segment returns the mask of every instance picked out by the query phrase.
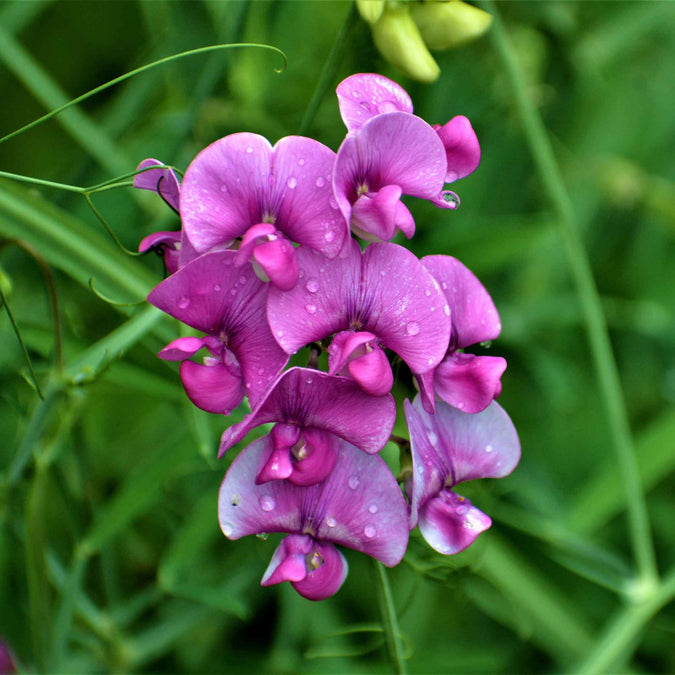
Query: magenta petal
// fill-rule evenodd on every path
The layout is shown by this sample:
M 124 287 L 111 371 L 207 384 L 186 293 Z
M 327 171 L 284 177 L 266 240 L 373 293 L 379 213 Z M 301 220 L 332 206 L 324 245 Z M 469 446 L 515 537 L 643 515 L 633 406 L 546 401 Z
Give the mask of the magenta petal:
M 255 480 L 256 484 L 261 484 L 270 481 L 282 480 L 288 478 L 293 472 L 293 465 L 291 460 L 289 447 L 281 447 L 275 444 L 271 437 L 268 437 L 265 452 L 261 460 L 260 465 Z
M 395 227 L 402 231 L 405 237 L 409 239 L 414 235 L 416 227 L 413 217 L 409 210 L 400 200 L 396 205 L 395 218 Z
M 345 556 L 331 544 L 323 544 L 314 540 L 312 549 L 306 558 L 310 570 L 302 580 L 292 583 L 293 588 L 302 596 L 310 600 L 317 601 L 330 597 L 338 591 L 344 582 L 348 573 L 348 565 Z
M 202 339 L 194 337 L 182 337 L 171 342 L 158 353 L 158 358 L 169 361 L 183 361 L 188 359 L 205 346 Z
M 153 248 L 158 248 L 162 247 L 174 249 L 178 250 L 181 239 L 181 231 L 157 231 L 145 237 L 139 244 L 139 252 L 143 253 Z
M 255 475 L 267 442 L 261 438 L 241 452 L 233 462 L 221 486 L 219 497 L 219 521 L 224 534 L 231 539 L 264 532 L 286 532 L 298 534 L 308 534 L 321 542 L 334 542 L 363 552 L 390 566 L 399 563 L 405 552 L 409 534 L 407 506 L 395 477 L 381 458 L 368 455 L 342 440 L 334 469 L 322 483 L 308 487 L 298 487 L 287 481 L 272 481 L 259 485 L 255 485 Z
M 412 113 L 413 109 L 412 101 L 406 91 L 396 83 L 382 75 L 370 73 L 352 75 L 341 82 L 336 89 L 340 114 L 349 132 L 357 131 L 363 124 L 376 115 L 397 111 Z
M 414 376 L 419 389 L 423 409 L 430 414 L 435 414 L 434 378 L 435 370 L 434 369 L 422 374 L 418 374 Z
M 149 169 L 134 176 L 133 183 L 134 187 L 148 190 L 156 192 L 165 200 L 168 205 L 176 211 L 180 210 L 179 209 L 180 185 L 173 169 Z M 146 169 L 153 166 L 164 166 L 164 163 L 154 159 L 145 159 L 138 165 L 137 170 Z
M 349 372 L 351 375 L 359 384 L 364 391 L 374 396 L 381 396 L 390 392 L 393 385 L 393 374 L 388 360 L 383 350 L 376 346 L 373 350 L 351 361 L 348 366 Z
M 358 350 L 357 356 L 365 352 L 365 349 L 359 350 L 359 348 L 376 339 L 375 335 L 369 332 L 362 331 L 358 332 L 350 331 L 341 331 L 335 335 L 331 343 L 328 348 L 329 360 L 329 371 L 330 375 L 340 373 L 346 367 L 347 363 L 354 352 Z
M 500 379 L 507 366 L 506 360 L 502 357 L 478 356 L 462 353 L 455 353 L 446 357 L 435 370 L 434 388 L 439 397 L 450 405 L 467 413 L 476 413 L 485 409 L 493 399 L 497 397 L 501 389 Z
M 231 427 L 223 433 L 220 449 L 220 455 L 242 439 L 251 430 L 261 424 L 272 422 L 290 423 L 323 430 L 337 435 L 369 453 L 379 452 L 389 438 L 395 419 L 395 403 L 391 395 L 374 397 L 367 394 L 351 379 L 331 375 L 310 369 L 294 367 L 283 373 L 269 389 L 265 397 L 242 422 Z
M 420 511 L 419 528 L 424 538 L 431 547 L 442 554 L 448 555 L 455 554 L 465 549 L 472 544 L 479 534 L 489 528 L 492 522 L 488 516 L 472 505 L 469 500 L 459 496 L 449 490 L 445 489 L 440 492 L 438 496 L 433 498 L 426 502 Z
M 272 235 L 277 235 L 277 230 L 273 225 L 265 223 L 260 223 L 249 228 L 243 236 L 238 249 L 236 263 L 238 267 L 249 261 L 253 253 L 254 248 L 263 238 L 267 239 Z
M 363 275 L 362 280 L 363 296 L 360 315 L 367 318 L 362 327 L 380 337 L 383 345 L 395 351 L 409 366 L 414 373 L 422 373 L 434 368 L 446 353 L 450 335 L 450 311 L 445 297 L 432 277 L 416 257 L 407 249 L 391 243 L 381 243 L 368 246 L 363 255 Z
M 481 478 L 501 478 L 511 473 L 519 462 L 521 450 L 517 433 L 510 419 L 504 410 L 494 400 L 484 411 L 473 414 L 465 413 L 440 401 L 436 402 L 436 415 L 428 415 L 422 408 L 420 400 L 416 398 L 413 404 L 423 421 L 427 433 L 413 440 L 411 431 L 411 442 L 418 440 L 429 443 L 429 436 L 437 440 L 432 444 L 447 469 L 449 484 L 455 485 L 461 482 Z
M 288 291 L 296 285 L 299 271 L 294 247 L 286 238 L 278 238 L 274 240 L 259 244 L 254 248 L 253 255 L 273 284 L 282 291 Z
M 501 323 L 495 306 L 489 294 L 473 273 L 455 258 L 443 255 L 433 255 L 422 258 L 422 264 L 429 270 L 441 287 L 448 301 L 451 311 L 453 330 L 456 340 L 454 347 L 461 348 L 481 342 L 496 339 L 501 331 Z
M 396 224 L 397 206 L 402 193 L 400 187 L 395 185 L 383 186 L 379 191 L 361 195 L 356 201 L 352 208 L 350 224 L 355 234 L 369 241 L 388 241 L 393 238 L 397 231 Z
M 290 535 L 284 538 L 274 553 L 269 565 L 262 578 L 261 585 L 267 586 L 287 581 L 297 582 L 305 578 L 307 574 L 306 556 L 311 552 L 313 543 L 312 538 L 306 535 Z
M 308 453 L 306 457 L 300 458 L 293 465 L 293 470 L 289 477 L 290 482 L 299 486 L 309 486 L 323 481 L 332 471 L 337 460 L 341 440 L 334 434 L 310 427 L 302 429 L 302 438 L 300 443 L 304 444 L 303 451 Z M 296 456 L 303 453 L 295 452 Z
M 481 154 L 479 142 L 469 120 L 463 116 L 456 116 L 437 131 L 445 147 L 447 159 L 447 167 L 446 182 L 450 183 L 469 175 L 477 168 L 480 162 Z
M 241 375 L 235 373 L 233 368 L 224 364 L 210 365 L 204 365 L 185 360 L 180 366 L 180 374 L 183 385 L 190 400 L 198 407 L 208 412 L 227 415 L 243 401 L 245 390 Z

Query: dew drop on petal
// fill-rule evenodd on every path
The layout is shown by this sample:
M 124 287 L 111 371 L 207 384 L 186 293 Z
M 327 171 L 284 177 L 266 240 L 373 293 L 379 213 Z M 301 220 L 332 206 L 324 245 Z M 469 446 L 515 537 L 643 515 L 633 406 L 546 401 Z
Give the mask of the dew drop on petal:
M 331 197 L 329 200 L 329 204 L 332 209 L 336 210 L 339 208 L 338 205 L 337 201 L 333 198 Z
M 335 236 L 335 234 L 332 230 L 328 230 L 325 234 L 324 237 L 326 241 L 330 243 L 334 240 Z
M 247 154 L 251 154 L 253 152 L 253 148 L 249 146 L 249 147 L 246 148 L 246 150 Z
M 284 334 L 282 330 L 278 330 L 277 333 L 277 337 L 282 338 Z
M 430 430 L 428 432 L 427 430 L 427 435 L 429 442 L 433 445 L 431 446 L 435 446 L 438 441 L 438 438 L 435 432 L 434 432 Z
M 444 305 L 443 310 L 446 315 L 446 316 L 450 316 L 450 308 L 448 304 Z
M 360 483 L 360 482 L 359 478 L 355 475 L 354 475 L 350 477 L 348 481 L 348 485 L 351 490 L 355 490 L 359 487 Z
M 441 284 L 443 290 L 447 290 L 448 287 L 447 282 L 443 281 Z
M 218 292 L 222 290 L 222 288 L 220 284 L 214 284 L 213 289 L 216 292 Z
M 190 299 L 187 297 L 182 297 L 178 302 L 178 308 L 183 309 L 187 309 L 190 305 Z
M 377 512 L 378 510 L 378 506 L 374 503 L 369 506 L 368 511 L 372 514 L 378 513 Z
M 227 522 L 223 522 L 222 525 L 222 529 L 225 536 L 231 536 L 234 530 L 233 526 L 231 523 Z
M 433 292 L 429 289 L 426 289 L 425 291 L 425 295 L 426 297 L 430 297 L 432 293 Z
M 320 176 L 316 179 L 315 183 L 316 187 L 320 188 L 324 186 L 325 184 L 325 179 L 321 176 Z
M 457 404 L 457 408 L 461 410 L 464 409 L 465 405 L 465 403 L 463 402 L 458 402 Z
M 336 519 L 332 517 L 328 517 L 326 520 L 326 525 L 331 528 L 335 527 L 337 523 Z
M 276 505 L 274 498 L 268 495 L 263 495 L 259 500 L 260 506 L 263 511 L 268 512 L 272 511 Z
M 305 307 L 306 312 L 312 315 L 316 314 L 317 309 L 316 305 L 312 304 L 306 304 Z
M 298 165 L 303 166 L 306 164 L 305 159 L 302 158 L 298 160 Z
M 414 336 L 420 333 L 420 327 L 419 323 L 413 321 L 413 322 L 406 323 L 405 331 L 408 336 Z
M 312 278 L 308 279 L 305 285 L 307 290 L 311 293 L 316 293 L 319 289 L 319 283 L 316 279 Z
M 263 369 L 262 367 L 258 369 L 258 374 L 260 375 L 264 374 L 264 367 Z
M 485 452 L 487 453 L 491 453 L 492 452 L 494 448 L 490 445 L 488 444 L 485 448 Z
M 241 285 L 245 285 L 247 281 L 247 279 L 246 277 L 242 275 L 239 280 L 239 282 Z
M 364 535 L 368 538 L 372 538 L 376 535 L 376 531 L 377 532 L 375 527 L 371 525 L 366 525 L 364 529 Z
M 427 361 L 428 365 L 433 365 L 434 361 L 434 359 L 433 358 L 429 358 Z
M 287 185 L 289 189 L 294 189 L 297 185 L 297 180 L 298 179 L 293 176 L 291 176 L 287 181 Z
M 307 384 L 311 384 L 313 382 L 313 378 L 312 377 L 308 377 L 306 381 Z

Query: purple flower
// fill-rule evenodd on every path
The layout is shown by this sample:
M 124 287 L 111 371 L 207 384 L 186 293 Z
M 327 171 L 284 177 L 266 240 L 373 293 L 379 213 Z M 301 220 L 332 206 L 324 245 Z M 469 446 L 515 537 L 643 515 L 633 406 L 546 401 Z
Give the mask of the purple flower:
M 335 204 L 330 190 L 335 153 L 315 140 L 296 136 L 283 138 L 273 148 L 264 137 L 250 133 L 236 133 L 216 141 L 201 152 L 188 167 L 181 189 L 180 208 L 184 231 L 196 250 L 201 254 L 216 246 L 229 247 L 242 237 L 238 266 L 252 259 L 260 271 L 281 289 L 290 289 L 297 282 L 297 268 L 292 240 L 320 251 L 324 256 L 333 257 L 339 253 L 348 235 L 348 230 Z
M 145 170 L 135 175 L 133 182 L 134 187 L 156 192 L 174 211 L 179 212 L 180 185 L 175 173 L 172 169 L 152 169 L 148 167 L 157 166 L 165 166 L 165 164 L 155 159 L 150 158 L 142 161 L 137 168 L 138 171 Z
M 183 361 L 180 370 L 182 382 L 190 399 L 199 407 L 210 412 L 227 414 L 242 401 L 245 391 L 254 406 L 269 383 L 285 366 L 287 358 L 271 334 L 265 316 L 267 285 L 258 279 L 250 267 L 238 269 L 235 264 L 236 251 L 220 251 L 202 255 L 186 265 L 158 285 L 147 297 L 150 303 L 186 324 L 206 334 L 203 338 L 190 337 L 178 338 L 164 348 L 158 356 L 167 360 Z M 210 353 L 203 365 L 187 360 L 204 346 Z
M 486 408 L 501 391 L 501 376 L 506 368 L 506 360 L 501 357 L 477 356 L 458 351 L 471 345 L 496 339 L 501 331 L 501 323 L 497 311 L 489 294 L 472 272 L 456 259 L 444 254 L 424 257 L 421 262 L 440 284 L 450 306 L 452 322 L 452 331 L 447 353 L 441 363 L 436 368 L 417 377 L 423 404 L 426 412 L 434 413 L 434 393 L 447 403 L 468 413 L 476 413 Z
M 306 368 L 290 368 L 281 375 L 249 415 L 225 431 L 221 439 L 220 455 L 242 439 L 254 428 L 264 423 L 275 422 L 275 426 L 266 438 L 264 452 L 256 476 L 256 483 L 285 478 L 298 485 L 311 485 L 324 479 L 333 470 L 341 438 L 368 453 L 378 453 L 389 439 L 395 421 L 396 409 L 392 395 L 373 397 L 363 392 L 353 380 Z
M 372 117 L 396 111 L 407 113 L 413 113 L 413 106 L 409 96 L 400 85 L 380 75 L 368 73 L 351 75 L 338 85 L 337 94 L 341 116 L 350 133 L 355 132 Z M 447 166 L 445 183 L 451 183 L 472 173 L 479 165 L 481 153 L 477 137 L 468 119 L 463 116 L 456 116 L 444 125 L 434 125 L 433 129 L 438 133 L 446 152 Z
M 413 470 L 406 487 L 411 506 L 410 521 L 411 529 L 418 523 L 422 535 L 432 548 L 443 554 L 455 554 L 467 548 L 481 532 L 490 527 L 491 519 L 468 500 L 451 490 L 460 483 L 480 478 L 501 478 L 512 472 L 520 460 L 520 446 L 517 434 L 508 416 L 498 404 L 493 402 L 482 412 L 474 414 L 464 413 L 439 401 L 435 415 L 425 413 L 418 396 L 413 403 L 405 400 L 405 412 L 409 430 L 413 460 Z
M 397 245 L 389 243 L 372 244 L 362 253 L 357 243 L 353 240 L 342 257 L 330 260 L 315 252 L 301 247 L 297 249 L 301 280 L 290 292 L 283 292 L 271 287 L 268 299 L 268 318 L 273 334 L 286 353 L 293 354 L 302 346 L 342 331 L 348 331 L 353 335 L 339 335 L 329 349 L 331 373 L 342 372 L 352 356 L 360 357 L 348 364 L 349 373 L 368 391 L 373 392 L 384 372 L 391 382 L 389 367 L 377 353 L 373 363 L 356 362 L 383 348 L 390 348 L 406 362 L 414 373 L 422 373 L 434 368 L 445 355 L 450 335 L 450 311 L 444 295 L 431 275 L 411 252 Z
M 408 540 L 408 518 L 406 505 L 395 478 L 381 457 L 367 455 L 345 441 L 340 441 L 334 469 L 324 482 L 308 487 L 299 487 L 285 480 L 256 484 L 255 477 L 265 449 L 265 439 L 260 439 L 240 453 L 231 466 L 221 486 L 219 498 L 219 522 L 224 535 L 232 540 L 251 534 L 285 532 L 291 534 L 280 543 L 262 580 L 262 586 L 289 581 L 302 596 L 312 600 L 320 600 L 331 596 L 340 588 L 347 574 L 347 562 L 333 544 L 338 544 L 363 552 L 390 566 L 398 564 L 404 555 Z

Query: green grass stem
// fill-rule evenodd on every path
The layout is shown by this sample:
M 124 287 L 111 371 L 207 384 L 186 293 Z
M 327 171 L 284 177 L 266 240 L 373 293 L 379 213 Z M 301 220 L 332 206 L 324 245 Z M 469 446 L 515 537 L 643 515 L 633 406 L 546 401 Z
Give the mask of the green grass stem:
M 376 587 L 377 599 L 381 615 L 386 647 L 394 672 L 400 675 L 405 675 L 406 669 L 403 648 L 400 640 L 398 622 L 392 595 L 385 568 L 379 561 L 373 559 L 373 563 L 377 580 Z

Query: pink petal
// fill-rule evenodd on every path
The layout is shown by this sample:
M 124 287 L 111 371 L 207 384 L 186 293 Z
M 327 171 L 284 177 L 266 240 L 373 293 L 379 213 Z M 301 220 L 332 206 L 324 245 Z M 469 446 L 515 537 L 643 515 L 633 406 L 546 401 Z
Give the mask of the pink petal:
M 401 187 L 394 185 L 383 186 L 379 191 L 361 195 L 352 206 L 350 224 L 355 234 L 369 241 L 388 241 L 394 237 L 398 230 L 396 223 L 396 216 L 401 214 L 397 207 L 400 203 Z
M 329 360 L 329 374 L 341 374 L 348 362 L 355 352 L 358 355 L 365 353 L 364 345 L 377 339 L 375 335 L 369 332 L 363 331 L 358 332 L 350 331 L 341 331 L 335 335 L 331 343 L 328 348 Z
M 340 114 L 349 132 L 357 131 L 363 124 L 376 115 L 397 111 L 412 113 L 413 109 L 412 101 L 406 91 L 396 83 L 381 75 L 370 73 L 352 75 L 341 82 L 336 89 Z
M 373 396 L 381 396 L 390 392 L 393 385 L 393 374 L 388 360 L 383 350 L 376 346 L 373 350 L 349 362 L 348 367 L 350 375 L 356 380 L 363 390 Z
M 245 393 L 244 384 L 240 375 L 234 373 L 232 369 L 224 364 L 210 365 L 204 365 L 185 360 L 181 365 L 180 372 L 182 382 L 189 399 L 198 407 L 205 411 L 217 414 L 229 415 L 242 401 Z
M 178 212 L 179 209 L 180 185 L 173 169 L 149 169 L 134 176 L 133 183 L 134 187 L 157 192 L 171 208 Z M 138 165 L 137 170 L 145 169 L 154 166 L 164 166 L 164 163 L 154 159 L 145 159 Z
M 434 383 L 435 368 L 422 374 L 418 374 L 414 376 L 416 382 L 419 389 L 421 402 L 424 410 L 430 414 L 435 414 L 435 408 Z
M 273 433 L 265 438 L 266 442 L 265 451 L 261 459 L 255 480 L 256 484 L 260 484 L 270 481 L 287 479 L 293 472 L 293 466 L 290 455 L 290 447 L 295 441 L 299 435 L 299 430 L 296 426 L 296 439 L 291 441 L 289 445 L 284 446 Z M 273 432 L 280 428 L 283 425 L 276 425 Z
M 158 357 L 164 360 L 171 361 L 183 361 L 188 359 L 205 346 L 202 339 L 194 337 L 182 337 L 171 342 L 158 353 Z
M 153 249 L 163 257 L 168 274 L 172 274 L 180 267 L 181 240 L 182 231 L 158 231 L 147 236 L 139 243 L 139 252 L 142 253 Z
M 500 379 L 507 366 L 506 360 L 501 357 L 482 356 L 460 353 L 455 353 L 446 357 L 435 370 L 434 387 L 436 394 L 448 404 L 467 413 L 477 413 L 485 409 L 490 403 L 500 393 L 501 387 Z
M 420 531 L 427 542 L 433 549 L 444 555 L 456 554 L 470 546 L 480 533 L 489 528 L 493 522 L 488 516 L 472 505 L 470 501 L 446 489 L 440 492 L 438 496 L 431 499 L 425 503 L 420 512 L 419 525 Z
M 383 460 L 376 456 L 367 455 L 348 443 L 341 442 L 337 462 L 332 472 L 322 483 L 308 487 L 298 487 L 287 481 L 273 481 L 258 485 L 254 484 L 257 468 L 265 449 L 265 439 L 259 439 L 240 453 L 230 467 L 221 486 L 219 498 L 219 521 L 224 534 L 231 539 L 263 532 L 285 532 L 308 535 L 323 543 L 330 542 L 343 545 L 363 552 L 390 566 L 397 564 L 404 555 L 408 539 L 408 516 L 405 501 L 395 478 Z
M 264 240 L 268 240 L 272 236 L 279 234 L 274 225 L 263 223 L 259 223 L 249 228 L 243 236 L 237 251 L 237 257 L 236 262 L 237 266 L 242 266 L 250 259 L 257 244 Z
M 306 428 L 312 427 L 330 432 L 352 443 L 368 453 L 378 453 L 388 440 L 395 420 L 395 404 L 391 395 L 374 397 L 363 392 L 357 383 L 350 379 L 326 374 L 315 370 L 295 367 L 284 372 L 268 390 L 266 395 L 244 420 L 226 430 L 222 436 L 219 456 L 242 439 L 251 430 L 261 424 L 272 422 L 291 423 Z
M 422 263 L 430 271 L 445 293 L 451 310 L 453 333 L 456 337 L 455 347 L 461 348 L 481 342 L 497 339 L 501 331 L 501 323 L 495 306 L 489 294 L 473 273 L 455 258 L 443 255 L 434 255 L 423 257 Z
M 305 578 L 292 584 L 293 588 L 302 596 L 310 600 L 317 601 L 330 597 L 338 591 L 344 582 L 348 573 L 348 563 L 343 554 L 331 544 L 325 544 L 315 541 L 312 550 L 307 557 L 310 566 L 318 565 L 315 569 L 310 570 Z
M 267 586 L 287 581 L 300 581 L 307 576 L 306 556 L 311 552 L 313 542 L 312 538 L 305 535 L 290 535 L 285 537 L 275 551 L 269 565 L 262 578 L 261 586 Z
M 306 458 L 296 461 L 293 465 L 293 471 L 288 479 L 294 484 L 300 486 L 308 486 L 321 482 L 331 473 L 337 460 L 341 440 L 333 434 L 314 428 L 303 428 L 302 433 L 302 438 L 301 442 L 305 443 L 308 454 Z
M 463 116 L 456 116 L 437 130 L 445 148 L 447 159 L 447 167 L 446 182 L 450 183 L 469 175 L 477 168 L 480 162 L 481 154 L 479 142 L 469 120 Z
M 188 325 L 203 332 L 223 339 L 239 361 L 250 402 L 254 405 L 271 380 L 277 376 L 287 362 L 287 357 L 277 344 L 268 327 L 266 316 L 267 285 L 257 278 L 251 266 L 237 268 L 235 264 L 237 253 L 233 251 L 220 251 L 200 256 L 160 283 L 148 296 L 149 302 Z
M 290 241 L 284 238 L 279 238 L 258 245 L 254 248 L 253 256 L 273 284 L 282 291 L 288 291 L 296 285 L 299 273 L 295 250 Z

